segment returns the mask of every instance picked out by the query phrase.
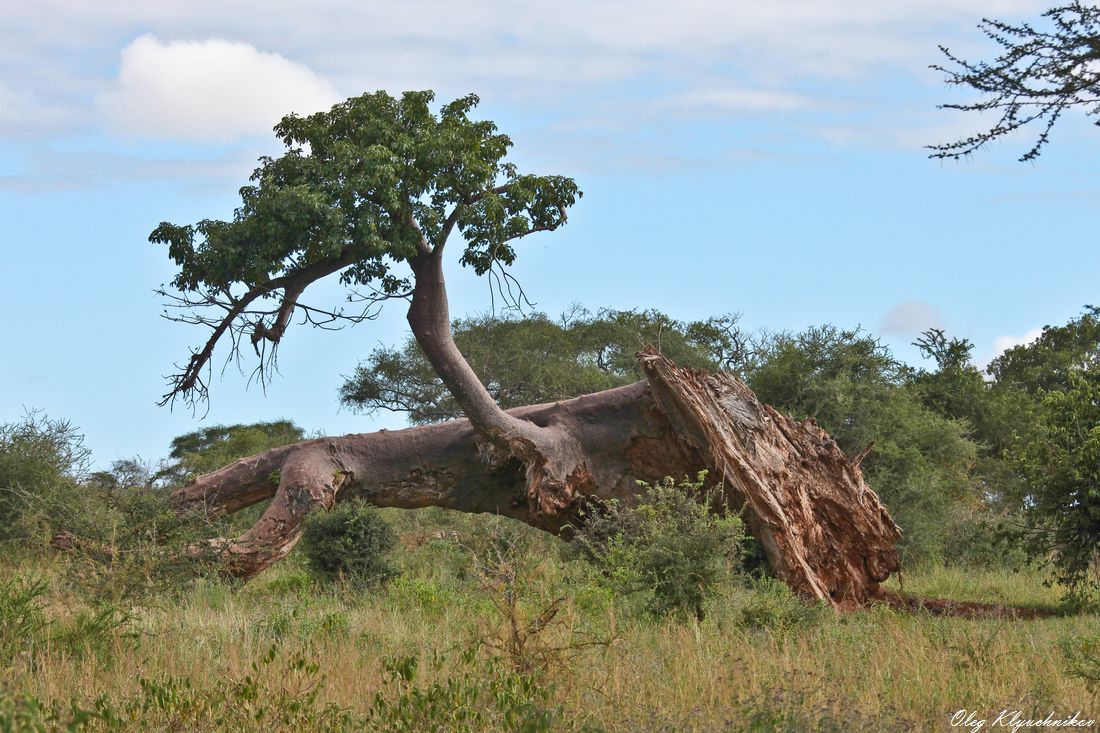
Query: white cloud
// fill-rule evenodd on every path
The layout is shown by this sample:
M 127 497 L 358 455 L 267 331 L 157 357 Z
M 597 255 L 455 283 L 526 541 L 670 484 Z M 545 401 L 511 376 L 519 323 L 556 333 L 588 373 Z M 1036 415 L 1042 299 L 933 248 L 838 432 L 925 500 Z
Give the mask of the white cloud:
M 911 299 L 899 303 L 884 314 L 880 321 L 880 330 L 883 334 L 916 335 L 933 328 L 941 329 L 945 327 L 945 322 L 942 314 L 936 306 L 923 301 Z
M 902 62 L 922 71 L 936 56 L 935 44 L 980 38 L 973 27 L 981 17 L 1033 17 L 1046 6 L 1038 0 L 911 0 L 899 4 L 873 0 L 792 0 L 782 3 L 717 3 L 712 0 L 637 0 L 627 8 L 613 0 L 563 0 L 553 3 L 508 3 L 501 0 L 412 0 L 400 3 L 336 0 L 288 0 L 281 2 L 195 0 L 185 3 L 135 3 L 130 0 L 41 0 L 35 3 L 0 3 L 0 67 L 28 68 L 28 54 L 44 59 L 89 49 L 101 50 L 125 28 L 141 28 L 161 37 L 231 37 L 267 50 L 293 49 L 294 57 L 342 82 L 371 83 L 393 90 L 409 86 L 460 87 L 488 91 L 493 81 L 512 83 L 520 73 L 528 85 L 604 83 L 631 77 L 676 76 L 687 87 L 704 72 L 738 72 L 741 83 L 755 88 L 802 75 L 877 73 L 886 64 Z
M 560 0 L 554 3 L 507 3 L 502 0 L 410 0 L 398 4 L 372 0 L 287 0 L 283 2 L 194 0 L 184 3 L 135 3 L 130 0 L 40 0 L 34 3 L 0 3 L 0 79 L 70 112 L 75 129 L 94 111 L 117 131 L 155 137 L 230 140 L 253 134 L 269 137 L 269 129 L 286 111 L 320 109 L 348 94 L 377 90 L 435 89 L 442 101 L 474 90 L 484 98 L 486 117 L 534 119 L 532 137 L 596 115 L 606 118 L 598 135 L 613 138 L 636 132 L 653 143 L 661 162 L 696 164 L 682 131 L 695 122 L 728 122 L 737 147 L 790 155 L 821 138 L 868 147 L 913 147 L 942 139 L 917 118 L 943 100 L 942 80 L 926 66 L 938 58 L 937 42 L 979 58 L 989 50 L 974 27 L 981 17 L 1034 19 L 1045 6 L 1038 0 L 912 0 L 901 4 L 872 0 L 793 0 L 783 3 L 716 3 L 711 0 L 638 0 L 627 8 L 611 0 Z M 748 113 L 769 114 L 769 130 L 732 129 Z M 117 78 L 105 74 L 128 41 Z M 905 98 L 883 104 L 884 89 L 898 90 Z M 647 162 L 654 156 L 632 154 L 628 157 Z M 149 34 L 130 43 L 136 30 Z M 927 125 L 942 123 L 935 113 Z M 566 144 L 584 144 L 574 136 Z
M 341 98 L 330 83 L 307 67 L 275 53 L 264 53 L 249 44 L 218 39 L 164 42 L 151 35 L 143 35 L 123 49 L 118 77 L 111 88 L 97 96 L 97 107 L 108 123 L 117 131 L 149 137 L 206 140 L 230 140 L 251 135 L 266 134 L 281 117 L 290 111 L 306 114 L 325 109 Z
M 1043 331 L 1042 327 L 1037 327 L 1028 331 L 1022 336 L 1005 335 L 996 337 L 993 343 L 993 348 L 983 357 L 977 360 L 979 368 L 984 369 L 996 358 L 1000 356 L 1006 351 L 1017 346 L 1026 345 L 1031 343 L 1041 336 Z
M 1042 327 L 1037 327 L 1018 337 L 1009 335 L 996 337 L 994 341 L 993 352 L 990 361 L 1008 350 L 1017 346 L 1025 345 L 1031 343 L 1041 336 L 1043 331 Z

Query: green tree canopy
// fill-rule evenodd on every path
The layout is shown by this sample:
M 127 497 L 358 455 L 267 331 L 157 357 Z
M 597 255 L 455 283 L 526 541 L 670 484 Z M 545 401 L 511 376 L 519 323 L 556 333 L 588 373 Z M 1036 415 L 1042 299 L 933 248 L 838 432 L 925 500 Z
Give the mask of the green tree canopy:
M 1093 601 L 1100 601 L 1100 370 L 1070 371 L 1063 388 L 1044 392 L 1037 407 L 1042 413 L 1041 426 L 1035 438 L 1024 443 L 1016 454 L 1014 464 L 1026 478 L 1030 489 L 1025 511 L 1029 531 L 1023 534 L 1033 555 L 1046 560 L 1053 560 L 1061 581 L 1083 595 L 1094 594 Z
M 207 219 L 187 226 L 163 222 L 149 235 L 152 242 L 165 244 L 179 271 L 171 284 L 181 294 L 172 296 L 183 314 L 169 317 L 213 328 L 210 338 L 170 380 L 171 389 L 164 399 L 206 397 L 205 377 L 217 341 L 228 335 L 235 348 L 246 337 L 261 358 L 260 379 L 295 312 L 318 326 L 373 317 L 384 299 L 413 296 L 413 262 L 439 254 L 455 228 L 465 241 L 460 261 L 480 274 L 497 273 L 515 260 L 514 241 L 533 232 L 554 230 L 566 221 L 566 210 L 581 194 L 573 180 L 565 177 L 521 174 L 505 157 L 512 141 L 491 122 L 469 119 L 479 98 L 470 94 L 432 111 L 433 92 L 407 92 L 398 99 L 381 92 L 354 97 L 323 112 L 303 117 L 289 114 L 274 128 L 286 151 L 279 157 L 262 157 L 231 221 Z M 351 310 L 306 306 L 299 298 L 311 283 L 336 273 L 350 289 Z
M 1100 307 L 1086 306 L 1083 314 L 1062 326 L 1045 326 L 1037 339 L 1031 343 L 1013 347 L 992 361 L 988 370 L 998 384 L 1005 388 L 1020 389 L 1030 394 L 1065 388 L 1072 372 L 1086 372 L 1100 368 Z
M 1017 547 L 1024 547 L 1033 559 L 1053 565 L 1060 581 L 1073 589 L 1073 594 L 1097 592 L 1100 581 L 1090 570 L 1100 558 L 1100 489 L 1097 484 L 1097 444 L 1100 439 L 1100 392 L 1100 309 L 1087 305 L 1083 313 L 1062 326 L 1045 326 L 1040 336 L 1030 343 L 1011 348 L 991 362 L 986 380 L 970 362 L 970 342 L 946 338 L 941 331 L 929 331 L 917 344 L 939 364 L 937 372 L 916 372 L 912 384 L 927 406 L 942 415 L 966 421 L 978 446 L 980 456 L 975 473 L 983 500 L 1009 520 L 1001 525 L 1001 535 Z
M 305 432 L 292 422 L 287 420 L 245 424 L 215 425 L 181 435 L 172 440 L 168 467 L 159 473 L 158 477 L 169 479 L 171 483 L 180 484 L 192 477 L 212 471 L 240 458 L 260 453 L 268 449 L 305 440 Z

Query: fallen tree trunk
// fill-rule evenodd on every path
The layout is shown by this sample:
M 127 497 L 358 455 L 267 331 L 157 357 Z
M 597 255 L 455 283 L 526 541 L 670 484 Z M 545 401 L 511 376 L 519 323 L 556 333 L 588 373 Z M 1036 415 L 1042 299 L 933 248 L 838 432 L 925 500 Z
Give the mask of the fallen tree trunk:
M 508 516 L 553 533 L 572 521 L 587 498 L 628 499 L 638 493 L 637 480 L 690 476 L 705 467 L 719 481 L 731 505 L 742 508 L 750 531 L 758 538 L 775 573 L 803 597 L 822 600 L 842 611 L 861 607 L 880 594 L 879 584 L 900 567 L 896 546 L 900 533 L 876 495 L 863 481 L 858 461 L 845 456 L 833 440 L 812 421 L 796 422 L 759 402 L 745 385 L 730 375 L 681 369 L 650 349 L 640 354 L 647 381 L 569 400 L 511 410 L 508 416 L 540 428 L 529 441 L 521 430 L 504 441 L 463 419 L 403 430 L 311 440 L 247 458 L 195 480 L 172 495 L 177 508 L 229 513 L 270 498 L 272 502 L 258 522 L 241 537 L 191 549 L 195 555 L 218 549 L 232 574 L 248 579 L 286 556 L 300 537 L 305 515 L 354 496 L 374 505 L 410 508 L 437 506 L 468 512 L 490 512 Z

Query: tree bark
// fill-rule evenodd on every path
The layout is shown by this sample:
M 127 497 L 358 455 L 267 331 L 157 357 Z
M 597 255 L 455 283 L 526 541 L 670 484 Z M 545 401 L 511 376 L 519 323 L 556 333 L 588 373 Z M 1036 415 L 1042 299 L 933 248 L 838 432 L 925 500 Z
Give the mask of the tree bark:
M 796 422 L 758 401 L 749 389 L 733 376 L 680 369 L 651 349 L 639 355 L 647 378 L 644 382 L 564 401 L 503 411 L 506 436 L 465 419 L 409 429 L 318 439 L 267 451 L 196 479 L 172 495 L 177 508 L 229 513 L 269 498 L 271 503 L 258 522 L 241 537 L 191 549 L 196 555 L 219 549 L 230 573 L 248 579 L 287 555 L 301 536 L 303 518 L 311 511 L 331 508 L 336 502 L 355 496 L 373 505 L 409 508 L 437 506 L 468 512 L 488 512 L 509 516 L 546 531 L 557 532 L 575 519 L 586 498 L 631 500 L 638 492 L 637 480 L 691 476 L 704 467 L 718 480 L 730 503 L 743 510 L 749 530 L 758 538 L 775 573 L 805 598 L 822 600 L 840 610 L 854 609 L 881 595 L 879 584 L 900 567 L 895 545 L 901 534 L 874 492 L 864 484 L 857 460 L 847 458 L 828 434 L 811 421 Z

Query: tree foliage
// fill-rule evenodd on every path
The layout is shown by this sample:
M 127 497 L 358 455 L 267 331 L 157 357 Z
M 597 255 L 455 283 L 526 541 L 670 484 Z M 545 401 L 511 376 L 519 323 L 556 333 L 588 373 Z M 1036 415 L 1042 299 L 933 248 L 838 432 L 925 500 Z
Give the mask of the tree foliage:
M 1019 389 L 1031 394 L 1065 388 L 1069 381 L 1069 375 L 1074 372 L 1087 372 L 1100 368 L 1100 307 L 1086 306 L 1082 315 L 1061 326 L 1045 326 L 1037 339 L 1030 343 L 1013 347 L 992 361 L 988 370 L 998 384 L 1005 388 Z
M 397 100 L 383 91 L 351 98 L 328 111 L 306 116 L 288 115 L 274 128 L 286 151 L 279 157 L 262 157 L 231 221 L 207 219 L 187 226 L 163 222 L 150 234 L 150 241 L 164 245 L 180 270 L 172 282 L 182 314 L 172 318 L 211 327 L 211 336 L 172 379 L 166 399 L 206 397 L 206 373 L 216 344 L 225 336 L 236 346 L 246 337 L 261 358 L 260 379 L 294 314 L 316 325 L 331 326 L 372 317 L 385 299 L 412 295 L 412 262 L 440 252 L 455 228 L 465 241 L 460 260 L 478 273 L 507 277 L 503 269 L 515 260 L 514 241 L 534 232 L 552 230 L 566 222 L 566 210 L 581 194 L 572 178 L 523 174 L 505 158 L 512 141 L 491 122 L 468 117 L 479 98 L 470 94 L 432 111 L 433 92 L 406 92 Z M 308 307 L 299 297 L 311 283 L 337 273 L 348 289 L 352 310 Z
M 1070 371 L 1064 388 L 1042 392 L 1037 408 L 1042 414 L 1037 436 L 1022 445 L 1013 462 L 1027 481 L 1029 491 L 1025 511 L 1029 530 L 1024 536 L 1033 555 L 1045 559 L 1053 560 L 1061 582 L 1086 595 L 1091 592 L 1100 600 L 1100 369 L 1087 371 Z
M 1054 125 L 1067 110 L 1081 107 L 1087 116 L 1100 116 L 1100 7 L 1075 2 L 1045 11 L 1042 16 L 1052 28 L 1040 30 L 1027 23 L 1010 23 L 984 18 L 978 29 L 1002 49 L 993 61 L 970 62 L 958 57 L 945 47 L 940 47 L 950 66 L 933 65 L 932 68 L 945 73 L 948 84 L 968 88 L 982 96 L 977 102 L 941 105 L 943 108 L 982 113 L 992 111 L 1000 116 L 989 129 L 956 141 L 930 146 L 932 157 L 958 159 L 1035 122 L 1040 131 L 1032 147 L 1020 157 L 1021 161 L 1033 160 L 1040 155 Z
M 723 316 L 685 324 L 656 311 L 624 311 L 602 310 L 594 314 L 577 307 L 555 321 L 538 312 L 524 317 L 486 316 L 455 321 L 453 329 L 456 344 L 497 403 L 506 408 L 565 399 L 627 384 L 642 379 L 634 356 L 644 345 L 654 344 L 679 365 L 713 370 L 738 360 L 745 344 L 736 326 L 736 316 Z M 415 425 L 462 416 L 459 406 L 429 363 L 415 340 L 409 338 L 401 348 L 377 348 L 340 387 L 341 402 L 369 413 L 381 409 L 404 412 Z
M 1083 313 L 1062 326 L 1045 326 L 1037 339 L 1007 350 L 990 363 L 986 380 L 970 361 L 971 344 L 964 340 L 949 340 L 939 331 L 930 331 L 917 343 L 927 355 L 937 359 L 937 372 L 917 372 L 912 383 L 927 406 L 941 414 L 967 422 L 980 456 L 972 475 L 983 502 L 1000 516 L 998 536 L 1012 545 L 1023 547 L 1034 560 L 1053 565 L 1061 582 L 1073 589 L 1074 594 L 1095 592 L 1100 580 L 1088 570 L 1099 560 L 1100 530 L 1095 471 L 1095 443 L 1100 424 L 1095 386 L 1100 378 L 1100 309 L 1087 305 Z
M 159 473 L 159 477 L 167 479 L 171 484 L 180 484 L 195 476 L 209 472 L 226 465 L 237 459 L 260 453 L 268 449 L 302 441 L 305 437 L 304 431 L 288 419 L 275 421 L 228 425 L 215 425 L 181 435 L 172 440 L 168 466 Z

